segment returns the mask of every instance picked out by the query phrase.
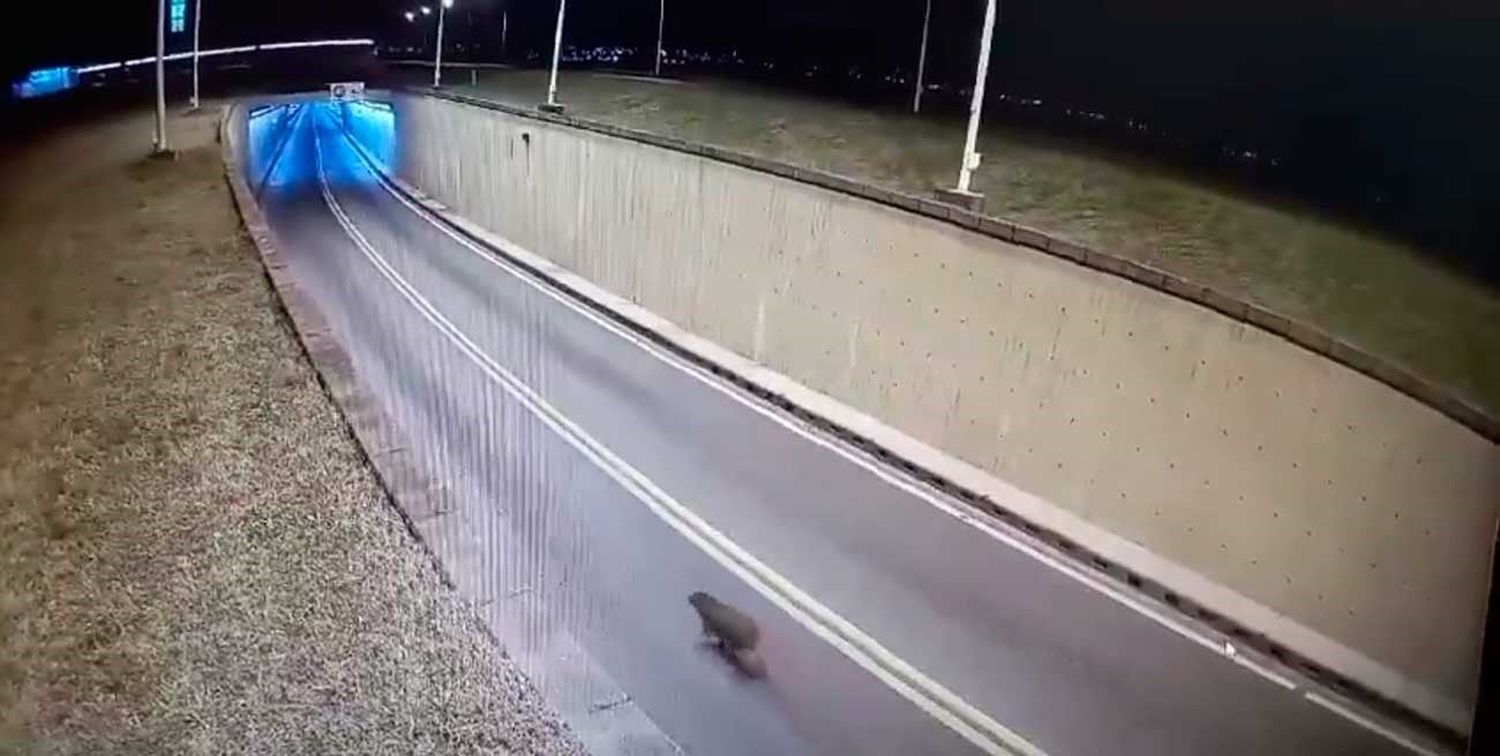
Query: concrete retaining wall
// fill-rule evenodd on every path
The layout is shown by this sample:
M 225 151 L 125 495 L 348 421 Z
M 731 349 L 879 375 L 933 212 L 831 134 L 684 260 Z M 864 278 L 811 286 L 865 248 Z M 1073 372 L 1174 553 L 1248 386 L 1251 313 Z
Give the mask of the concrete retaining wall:
M 397 96 L 398 173 L 465 216 L 710 339 L 813 387 L 1043 497 L 1459 701 L 1472 702 L 1500 488 L 1500 450 L 1478 431 L 1390 386 L 1255 326 L 1137 283 L 962 227 L 824 188 L 689 154 L 525 117 L 421 96 Z

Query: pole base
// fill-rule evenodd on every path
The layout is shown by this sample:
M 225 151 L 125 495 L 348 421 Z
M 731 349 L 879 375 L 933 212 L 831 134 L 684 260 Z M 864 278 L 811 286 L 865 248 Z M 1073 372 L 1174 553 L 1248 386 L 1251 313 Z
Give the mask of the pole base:
M 937 188 L 935 192 L 938 200 L 947 203 L 955 205 L 974 213 L 983 213 L 984 195 L 980 193 L 955 188 Z
M 551 102 L 544 102 L 537 106 L 540 111 L 552 114 L 559 115 L 564 113 L 566 109 L 565 105 L 561 103 Z
M 159 146 L 153 146 L 152 152 L 149 154 L 149 158 L 155 160 L 162 160 L 175 161 L 179 155 L 175 150 L 168 148 L 163 148 Z

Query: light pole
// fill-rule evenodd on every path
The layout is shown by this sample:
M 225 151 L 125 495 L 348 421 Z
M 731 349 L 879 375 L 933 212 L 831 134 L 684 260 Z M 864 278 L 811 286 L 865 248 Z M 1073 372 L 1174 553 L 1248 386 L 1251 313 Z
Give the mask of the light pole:
M 446 10 L 453 6 L 454 0 L 441 0 L 439 7 L 439 12 L 436 36 L 436 44 L 433 87 L 438 89 L 441 84 L 441 77 L 443 42 Z
M 997 0 L 988 0 L 977 65 L 976 79 L 971 102 L 963 158 L 956 187 L 950 190 L 939 190 L 939 196 L 976 212 L 982 208 L 983 196 L 970 190 L 972 171 L 980 164 L 980 154 L 975 151 L 980 122 L 994 26 L 997 14 Z
M 663 52 L 664 28 L 665 0 L 660 0 L 658 26 L 658 35 L 656 47 L 654 70 L 654 75 L 660 78 Z
M 507 42 L 508 30 L 508 8 L 502 9 L 500 51 L 500 58 L 503 63 L 506 59 Z
M 165 30 L 167 19 L 167 0 L 159 0 L 159 12 L 157 28 L 156 87 L 156 114 L 154 154 L 161 155 L 169 153 L 166 128 L 164 60 L 165 52 Z
M 912 112 L 919 113 L 922 94 L 925 69 L 925 60 L 928 40 L 931 6 L 931 0 L 926 0 L 919 52 L 919 56 L 914 93 Z
M 549 84 L 546 102 L 541 105 L 541 109 L 548 112 L 561 112 L 565 108 L 556 101 L 557 80 L 561 46 L 563 34 L 566 0 L 559 0 L 557 19 L 554 38 L 554 47 Z
M 200 106 L 200 40 L 202 0 L 196 0 L 194 12 L 193 74 L 193 92 L 191 100 L 191 108 L 196 111 Z

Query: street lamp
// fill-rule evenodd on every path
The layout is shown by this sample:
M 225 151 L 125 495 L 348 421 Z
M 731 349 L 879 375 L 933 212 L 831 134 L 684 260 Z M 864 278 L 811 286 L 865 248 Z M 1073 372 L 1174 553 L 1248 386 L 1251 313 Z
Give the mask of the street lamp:
M 917 68 L 912 113 L 919 113 L 925 72 L 925 62 L 928 40 L 931 6 L 931 0 L 926 0 L 919 52 L 919 59 Z
M 508 7 L 503 7 L 501 17 L 500 57 L 502 64 L 506 60 L 508 28 Z
M 405 19 L 409 22 L 414 22 L 416 15 L 413 11 L 406 11 L 404 14 Z
M 439 7 L 439 16 L 437 28 L 433 85 L 434 89 L 440 87 L 441 83 L 442 53 L 446 10 L 453 6 L 454 0 L 442 0 Z M 423 5 L 423 10 L 427 13 L 427 7 Z
M 156 111 L 154 155 L 170 154 L 166 132 L 164 67 L 165 45 L 165 29 L 167 21 L 167 0 L 159 0 L 159 16 L 156 30 L 157 38 L 156 77 Z
M 193 92 L 191 100 L 191 109 L 197 110 L 200 106 L 199 70 L 200 64 L 200 39 L 202 0 L 196 0 L 195 4 L 194 15 L 193 68 Z
M 561 46 L 563 34 L 566 0 L 559 0 L 558 11 L 554 39 L 554 47 L 547 97 L 547 101 L 539 107 L 546 112 L 559 113 L 563 111 L 564 107 L 556 101 L 557 80 Z
M 654 75 L 660 78 L 663 51 L 664 33 L 664 24 L 665 4 L 666 0 L 660 0 L 659 8 L 658 31 L 654 69 Z
M 420 11 L 422 15 L 426 16 L 431 14 L 431 8 L 425 5 L 420 7 Z
M 981 157 L 976 151 L 977 136 L 981 117 L 993 32 L 997 14 L 997 0 L 988 0 L 977 64 L 976 79 L 971 102 L 963 159 L 960 169 L 957 184 L 953 189 L 938 189 L 939 197 L 978 213 L 982 206 L 984 196 L 970 190 L 972 173 L 979 165 Z

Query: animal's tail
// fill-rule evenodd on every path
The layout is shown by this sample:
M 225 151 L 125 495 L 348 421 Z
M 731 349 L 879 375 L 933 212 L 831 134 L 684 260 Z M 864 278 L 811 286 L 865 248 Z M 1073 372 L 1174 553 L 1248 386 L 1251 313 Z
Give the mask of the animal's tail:
M 766 664 L 761 655 L 753 648 L 733 650 L 732 657 L 734 662 L 738 669 L 749 678 L 763 678 L 766 674 Z

